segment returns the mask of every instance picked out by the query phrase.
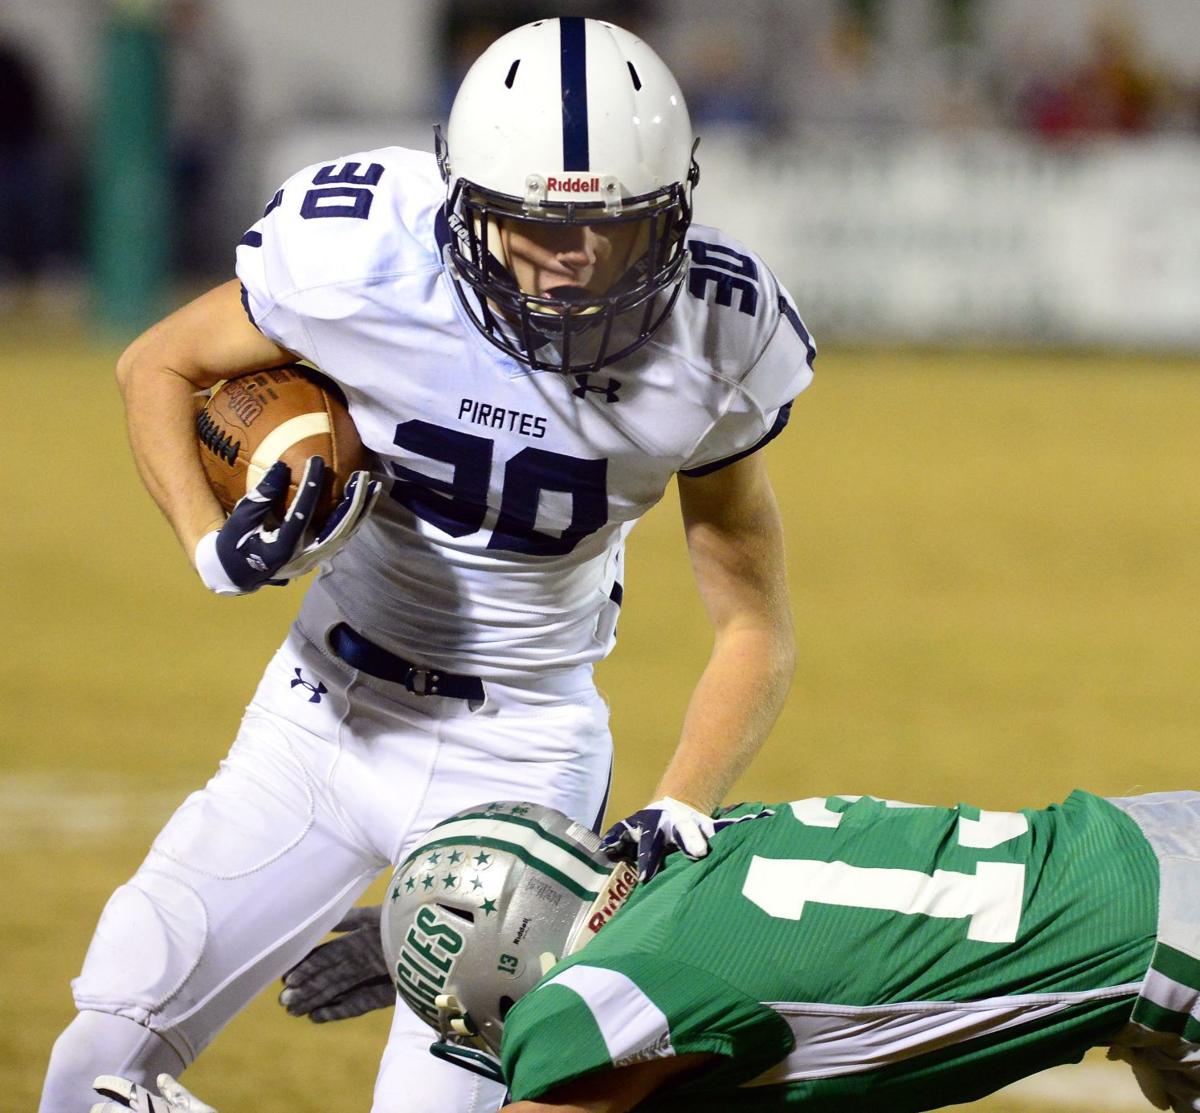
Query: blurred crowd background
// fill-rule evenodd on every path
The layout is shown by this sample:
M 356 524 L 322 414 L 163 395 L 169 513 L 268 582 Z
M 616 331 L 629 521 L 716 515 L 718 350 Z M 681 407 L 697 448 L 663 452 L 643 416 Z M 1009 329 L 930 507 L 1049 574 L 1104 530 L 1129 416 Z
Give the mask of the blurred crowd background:
M 688 0 L 510 0 L 342 0 L 338 5 L 293 5 L 271 0 L 6 0 L 0 11 L 0 313 L 36 299 L 91 312 L 119 329 L 135 326 L 179 299 L 178 286 L 199 286 L 231 274 L 233 245 L 283 177 L 306 163 L 392 142 L 429 148 L 431 123 L 445 120 L 459 78 L 485 45 L 513 26 L 550 13 L 610 18 L 644 36 L 677 72 L 702 139 L 698 218 L 745 235 L 792 285 L 818 335 L 943 341 L 988 340 L 1196 348 L 1200 341 L 1200 5 L 1191 0 Z

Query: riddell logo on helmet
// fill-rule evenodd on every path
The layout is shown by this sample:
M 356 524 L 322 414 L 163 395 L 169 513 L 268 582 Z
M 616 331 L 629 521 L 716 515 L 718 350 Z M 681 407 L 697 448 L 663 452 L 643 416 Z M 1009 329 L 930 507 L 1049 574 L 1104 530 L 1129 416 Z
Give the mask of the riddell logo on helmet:
M 562 178 L 551 176 L 546 179 L 547 191 L 574 193 L 599 193 L 601 188 L 599 177 L 577 178 Z
M 613 917 L 632 892 L 637 883 L 637 872 L 627 863 L 622 870 L 612 878 L 590 910 L 587 925 L 590 931 L 595 934 Z

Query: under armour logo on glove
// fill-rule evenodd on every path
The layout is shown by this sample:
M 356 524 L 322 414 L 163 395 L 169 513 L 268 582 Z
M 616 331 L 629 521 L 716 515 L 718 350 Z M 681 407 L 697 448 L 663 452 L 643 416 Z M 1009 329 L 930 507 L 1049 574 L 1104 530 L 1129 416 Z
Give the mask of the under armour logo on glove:
M 602 839 L 602 849 L 611 857 L 637 861 L 639 883 L 646 883 L 658 873 L 668 852 L 677 849 L 690 859 L 697 860 L 708 854 L 710 840 L 716 832 L 740 822 L 769 816 L 773 814 L 769 809 L 735 818 L 726 817 L 715 819 L 671 797 L 665 797 L 613 825 Z
M 311 457 L 297 486 L 297 493 L 286 510 L 282 509 L 289 488 L 290 470 L 286 463 L 277 460 L 266 472 L 256 487 L 235 504 L 223 526 L 202 538 L 196 550 L 195 563 L 205 585 L 219 594 L 242 594 L 254 591 L 266 584 L 287 583 L 287 575 L 276 575 L 301 552 L 313 526 L 313 517 L 322 492 L 326 464 L 320 457 Z M 274 529 L 268 524 L 273 515 L 282 512 L 282 522 Z
M 318 680 L 315 684 L 303 678 L 301 668 L 294 668 L 295 678 L 290 681 L 290 687 L 294 689 L 299 685 L 311 693 L 308 702 L 313 703 L 320 703 L 322 694 L 326 694 L 328 690 L 323 683 Z
M 290 505 L 284 506 L 289 487 L 290 468 L 279 460 L 268 469 L 256 488 L 236 503 L 222 527 L 203 536 L 195 550 L 195 565 L 205 586 L 219 595 L 249 594 L 265 584 L 280 585 L 311 570 L 345 544 L 369 514 L 381 491 L 381 483 L 371 480 L 365 471 L 355 471 L 345 485 L 342 499 L 319 528 L 313 519 L 324 486 L 326 466 L 321 456 L 310 457 Z M 275 528 L 270 523 L 281 514 L 283 519 Z

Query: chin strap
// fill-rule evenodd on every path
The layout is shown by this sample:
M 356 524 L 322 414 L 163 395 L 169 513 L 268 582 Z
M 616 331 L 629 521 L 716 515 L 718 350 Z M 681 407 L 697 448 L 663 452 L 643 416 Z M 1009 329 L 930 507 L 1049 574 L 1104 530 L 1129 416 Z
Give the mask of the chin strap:
M 438 1013 L 438 1026 L 441 1039 L 430 1046 L 430 1052 L 438 1058 L 495 1082 L 504 1083 L 499 1058 L 490 1051 L 456 998 L 451 995 L 438 995 L 435 1000 Z
M 505 1080 L 498 1059 L 490 1053 L 449 1042 L 439 1041 L 431 1045 L 430 1052 L 438 1058 L 495 1082 L 504 1084 Z

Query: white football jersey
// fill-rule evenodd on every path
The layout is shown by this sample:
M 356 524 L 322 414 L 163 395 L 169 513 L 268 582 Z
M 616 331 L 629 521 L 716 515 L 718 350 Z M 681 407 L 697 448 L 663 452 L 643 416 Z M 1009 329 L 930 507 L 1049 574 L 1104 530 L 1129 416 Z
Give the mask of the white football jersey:
M 675 472 L 698 476 L 754 451 L 784 428 L 792 399 L 809 384 L 815 349 L 788 296 L 759 258 L 715 229 L 693 226 L 688 237 L 693 263 L 673 311 L 651 340 L 627 358 L 588 376 L 532 371 L 488 342 L 470 322 L 441 259 L 444 188 L 433 155 L 389 147 L 306 168 L 288 180 L 238 247 L 237 268 L 249 314 L 264 335 L 315 364 L 344 390 L 356 427 L 386 488 L 373 514 L 309 590 L 329 596 L 349 624 L 372 640 L 425 665 L 501 681 L 597 661 L 612 647 L 621 593 L 622 544 L 631 527 L 660 497 Z

